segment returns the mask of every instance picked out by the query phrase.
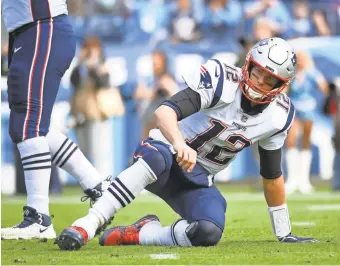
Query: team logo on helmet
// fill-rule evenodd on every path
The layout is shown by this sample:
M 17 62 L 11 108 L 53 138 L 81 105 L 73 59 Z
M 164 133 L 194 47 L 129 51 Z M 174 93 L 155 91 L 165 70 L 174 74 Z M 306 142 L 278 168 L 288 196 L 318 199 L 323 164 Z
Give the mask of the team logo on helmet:
M 263 39 L 265 40 L 261 40 L 258 44 L 259 46 L 268 45 L 269 41 L 269 39 Z
M 293 65 L 294 66 L 295 66 L 297 61 L 296 55 L 293 51 L 293 57 L 292 55 L 291 61 Z

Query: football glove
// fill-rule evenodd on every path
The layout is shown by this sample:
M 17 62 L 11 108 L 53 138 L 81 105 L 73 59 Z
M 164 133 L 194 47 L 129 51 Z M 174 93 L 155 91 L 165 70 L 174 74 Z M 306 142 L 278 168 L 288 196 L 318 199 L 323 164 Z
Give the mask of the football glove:
M 307 238 L 295 236 L 290 233 L 286 236 L 281 238 L 278 238 L 280 242 L 287 243 L 300 243 L 304 242 L 311 243 L 319 242 L 319 241 L 313 238 Z

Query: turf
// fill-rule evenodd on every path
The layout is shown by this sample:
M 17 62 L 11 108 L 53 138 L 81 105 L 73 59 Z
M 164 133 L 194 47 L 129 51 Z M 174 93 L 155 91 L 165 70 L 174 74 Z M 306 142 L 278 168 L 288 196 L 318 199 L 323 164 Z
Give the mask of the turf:
M 319 239 L 320 243 L 287 244 L 279 243 L 273 235 L 265 202 L 261 192 L 249 192 L 249 189 L 243 187 L 229 188 L 223 185 L 221 189 L 226 197 L 228 203 L 226 227 L 222 239 L 216 247 L 202 248 L 156 247 L 135 246 L 102 247 L 98 245 L 98 237 L 93 240 L 79 251 L 68 252 L 59 250 L 52 240 L 45 241 L 37 240 L 23 241 L 5 240 L 1 241 L 1 264 L 30 265 L 34 264 L 47 265 L 87 265 L 118 264 L 122 265 L 135 264 L 205 264 L 307 264 L 340 264 L 340 194 L 335 194 L 325 191 L 317 192 L 311 196 L 294 195 L 289 197 L 288 204 L 292 222 L 308 222 L 315 225 L 298 226 L 293 224 L 293 233 L 300 236 L 311 236 Z M 122 210 L 116 217 L 113 223 L 126 225 L 149 213 L 157 214 L 164 225 L 170 224 L 178 217 L 165 203 L 150 195 L 142 195 L 135 202 Z M 76 219 L 87 213 L 88 204 L 79 202 L 81 194 L 79 189 L 71 189 L 66 191 L 65 196 L 51 197 L 50 212 L 56 216 L 53 221 L 57 234 Z M 24 197 L 6 197 L 2 196 L 2 227 L 14 225 L 21 219 L 22 207 L 25 202 Z M 334 210 L 313 210 L 320 206 L 332 205 Z M 171 255 L 171 258 L 165 259 L 163 254 Z M 159 254 L 157 259 L 154 254 Z

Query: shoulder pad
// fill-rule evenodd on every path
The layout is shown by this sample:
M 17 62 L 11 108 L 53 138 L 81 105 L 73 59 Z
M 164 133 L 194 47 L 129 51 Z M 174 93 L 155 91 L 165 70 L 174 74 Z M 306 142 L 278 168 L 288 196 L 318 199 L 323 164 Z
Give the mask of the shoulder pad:
M 291 127 L 295 114 L 295 109 L 289 97 L 284 93 L 280 93 L 270 105 L 271 107 L 271 116 L 274 126 L 279 130 L 275 135 L 279 133 L 289 129 Z
M 219 61 L 222 62 L 224 74 L 224 82 L 222 95 L 221 100 L 222 101 L 226 103 L 230 103 L 234 101 L 236 93 L 239 87 L 239 83 L 241 76 L 241 69 L 232 65 L 229 64 L 224 61 Z

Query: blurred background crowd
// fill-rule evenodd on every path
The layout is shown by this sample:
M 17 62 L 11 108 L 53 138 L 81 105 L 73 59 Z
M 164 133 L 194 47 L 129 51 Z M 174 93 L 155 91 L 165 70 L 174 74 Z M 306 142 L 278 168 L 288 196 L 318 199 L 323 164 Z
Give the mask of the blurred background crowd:
M 340 190 L 340 124 L 338 116 L 337 92 L 340 88 L 340 0 L 310 0 L 169 0 L 67 0 L 68 8 L 78 45 L 76 57 L 63 79 L 53 113 L 52 125 L 65 133 L 76 142 L 102 175 L 115 175 L 128 166 L 136 143 L 148 136 L 148 131 L 155 126 L 152 113 L 161 102 L 185 87 L 181 75 L 182 71 L 196 64 L 201 64 L 211 57 L 222 58 L 241 68 L 248 49 L 259 40 L 276 36 L 288 39 L 298 52 L 298 74 L 288 93 L 305 115 L 296 120 L 287 141 L 284 170 L 292 173 L 296 170 L 288 158 L 308 158 L 304 151 L 311 151 L 310 163 L 306 162 L 305 176 L 312 176 L 312 183 L 327 182 L 333 190 Z M 15 160 L 18 154 L 8 135 L 8 110 L 6 86 L 8 44 L 6 33 L 2 25 L 1 67 L 2 137 L 1 153 L 2 193 L 22 192 L 24 188 L 20 160 Z M 240 181 L 258 180 L 259 171 L 256 148 L 244 150 L 227 170 L 217 175 L 215 179 L 221 181 Z M 53 169 L 51 191 L 60 192 L 61 184 L 75 182 L 60 169 Z M 302 157 L 297 157 L 298 151 Z

